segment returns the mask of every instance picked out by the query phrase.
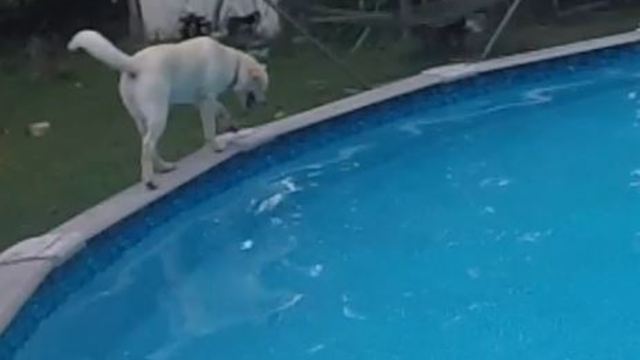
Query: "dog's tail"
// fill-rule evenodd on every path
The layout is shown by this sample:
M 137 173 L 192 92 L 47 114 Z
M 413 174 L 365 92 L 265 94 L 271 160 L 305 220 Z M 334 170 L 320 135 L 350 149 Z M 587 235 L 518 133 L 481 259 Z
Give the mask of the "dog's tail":
M 96 31 L 88 30 L 84 30 L 77 33 L 68 44 L 67 48 L 71 51 L 76 51 L 81 48 L 98 60 L 112 68 L 121 72 L 125 72 L 133 74 L 137 72 L 131 56 L 121 51 L 102 35 Z

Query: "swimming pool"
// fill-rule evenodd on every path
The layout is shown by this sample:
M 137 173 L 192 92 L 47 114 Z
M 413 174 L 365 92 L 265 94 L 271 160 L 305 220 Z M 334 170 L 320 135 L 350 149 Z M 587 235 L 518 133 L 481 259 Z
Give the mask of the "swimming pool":
M 640 139 L 640 49 L 632 45 L 481 76 L 420 91 L 294 134 L 229 161 L 98 236 L 89 247 L 53 273 L 0 340 L 0 358 L 27 359 L 422 359 L 584 359 L 631 358 L 640 352 L 640 289 Z

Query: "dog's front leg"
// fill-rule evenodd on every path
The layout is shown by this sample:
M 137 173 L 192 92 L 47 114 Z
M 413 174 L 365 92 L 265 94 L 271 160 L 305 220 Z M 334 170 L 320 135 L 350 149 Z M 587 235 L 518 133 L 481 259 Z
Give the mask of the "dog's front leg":
M 219 152 L 223 151 L 225 149 L 216 138 L 217 132 L 217 117 L 219 110 L 219 104 L 216 100 L 212 100 L 208 99 L 203 101 L 199 106 L 201 119 L 203 128 L 204 137 L 207 143 L 214 151 Z
M 238 126 L 235 123 L 230 113 L 227 109 L 222 103 L 218 102 L 217 104 L 218 108 L 218 117 L 222 120 L 223 124 L 223 126 L 228 126 L 228 130 L 236 134 L 239 130 Z

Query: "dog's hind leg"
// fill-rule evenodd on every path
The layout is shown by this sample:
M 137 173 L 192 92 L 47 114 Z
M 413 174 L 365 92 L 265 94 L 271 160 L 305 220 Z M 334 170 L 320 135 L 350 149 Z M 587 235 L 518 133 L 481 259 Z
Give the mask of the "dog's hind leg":
M 146 186 L 150 189 L 154 189 L 158 187 L 154 180 L 154 166 L 158 160 L 157 149 L 157 145 L 166 127 L 168 112 L 168 104 L 165 102 L 149 102 L 145 104 L 152 104 L 141 107 L 146 121 L 146 132 L 142 138 L 141 165 L 141 177 Z
M 126 75 L 122 75 L 120 79 L 119 88 L 122 101 L 125 107 L 128 111 L 130 115 L 133 119 L 140 136 L 143 136 L 147 132 L 146 127 L 146 121 L 143 113 L 140 109 L 137 103 L 134 95 L 130 89 L 133 87 L 134 83 L 130 77 Z
M 154 171 L 161 173 L 166 173 L 174 171 L 177 167 L 175 163 L 166 161 L 155 150 L 153 158 L 153 167 Z M 145 136 L 146 132 L 145 120 L 140 111 L 134 116 L 132 110 L 131 112 L 134 119 L 141 137 Z
M 132 80 L 125 76 L 122 76 L 120 83 L 120 92 L 122 101 L 132 118 L 141 137 L 144 137 L 147 132 L 147 120 L 144 113 L 140 108 L 133 93 L 129 90 L 133 85 Z M 156 151 L 153 158 L 153 167 L 155 171 L 162 173 L 170 172 L 176 169 L 176 164 L 163 160 Z

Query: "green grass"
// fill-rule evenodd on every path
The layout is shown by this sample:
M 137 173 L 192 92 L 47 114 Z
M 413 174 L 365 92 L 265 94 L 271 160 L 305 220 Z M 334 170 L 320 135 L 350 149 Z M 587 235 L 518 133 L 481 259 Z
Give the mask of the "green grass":
M 23 238 L 40 234 L 137 181 L 138 175 L 139 139 L 132 121 L 121 106 L 117 93 L 117 75 L 86 56 L 72 56 L 64 61 L 65 67 L 73 71 L 63 79 L 34 81 L 24 66 L 17 66 L 17 71 L 0 73 L 0 165 L 0 250 Z M 261 112 L 239 120 L 245 127 L 273 120 L 277 112 L 292 114 L 345 96 L 344 88 L 353 88 L 352 82 L 330 62 L 311 49 L 301 48 L 292 56 L 275 57 L 269 66 L 272 77 L 272 86 L 269 95 L 269 105 Z M 396 59 L 412 59 L 405 54 L 408 50 L 400 46 L 363 49 L 348 60 L 373 83 L 384 82 L 414 73 L 422 66 L 418 63 Z M 184 108 L 172 115 L 167 132 L 162 144 L 162 152 L 168 159 L 177 159 L 193 151 L 202 145 L 200 123 L 195 110 Z M 52 131 L 44 138 L 33 138 L 26 135 L 27 124 L 46 120 L 52 124 Z
M 555 46 L 588 39 L 636 30 L 640 24 L 640 6 L 634 5 L 615 10 L 604 10 L 577 14 L 570 17 L 566 17 L 545 25 L 525 24 L 520 24 L 516 21 L 505 30 L 503 37 L 496 48 L 495 55 L 505 55 Z

